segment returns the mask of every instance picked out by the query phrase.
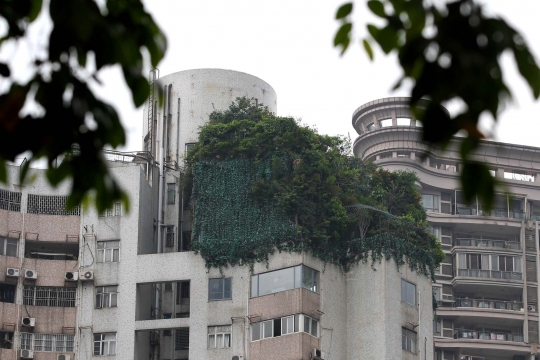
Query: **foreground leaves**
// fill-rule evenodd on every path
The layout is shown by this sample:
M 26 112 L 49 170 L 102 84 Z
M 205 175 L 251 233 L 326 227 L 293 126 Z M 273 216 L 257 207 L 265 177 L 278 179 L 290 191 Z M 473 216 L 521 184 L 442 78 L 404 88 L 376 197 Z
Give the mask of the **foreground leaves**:
M 530 88 L 535 100 L 540 96 L 540 67 L 524 40 L 522 35 L 502 19 L 487 15 L 482 6 L 475 0 L 462 0 L 450 2 L 440 9 L 422 0 L 371 0 L 366 3 L 371 12 L 386 22 L 381 26 L 367 24 L 369 38 L 363 40 L 363 45 L 369 57 L 373 59 L 372 43 L 377 44 L 385 54 L 395 53 L 403 70 L 403 77 L 397 82 L 396 89 L 406 79 L 413 81 L 410 105 L 416 117 L 423 122 L 424 141 L 444 148 L 456 133 L 462 130 L 466 131 L 466 137 L 459 140 L 462 162 L 461 181 L 467 200 L 472 200 L 476 196 L 490 209 L 494 199 L 494 191 L 498 184 L 489 173 L 487 166 L 473 161 L 471 156 L 485 137 L 478 128 L 480 115 L 487 112 L 496 120 L 502 106 L 512 98 L 508 84 L 504 81 L 500 61 L 503 52 L 508 51 L 512 53 L 520 73 Z M 451 116 L 441 107 L 451 100 L 457 100 L 465 104 L 463 112 Z M 350 41 L 350 31 L 346 40 L 342 33 L 343 24 L 336 34 L 335 45 L 345 51 Z M 421 102 L 427 98 L 430 102 Z M 341 21 L 353 22 L 349 19 Z
M 135 106 L 142 106 L 149 94 L 149 85 L 143 70 L 143 52 L 148 52 L 151 66 L 155 67 L 163 57 L 166 49 L 166 39 L 152 18 L 145 10 L 140 0 L 118 0 L 104 2 L 102 9 L 94 0 L 51 0 L 46 10 L 40 0 L 2 0 L 0 4 L 0 15 L 8 24 L 7 34 L 0 42 L 11 40 L 20 41 L 25 35 L 29 25 L 44 11 L 48 11 L 54 26 L 49 39 L 48 54 L 44 57 L 36 56 L 33 69 L 35 75 L 26 83 L 20 84 L 10 79 L 10 64 L 0 64 L 0 76 L 4 76 L 12 84 L 7 92 L 0 96 L 0 181 L 7 181 L 5 161 L 14 161 L 16 156 L 28 151 L 32 153 L 27 166 L 37 159 L 44 157 L 48 161 L 47 180 L 54 186 L 67 179 L 72 178 L 72 189 L 68 201 L 68 209 L 78 205 L 91 194 L 95 195 L 95 203 L 99 211 L 110 208 L 115 201 L 122 200 L 127 204 L 127 197 L 108 171 L 102 150 L 108 147 L 114 148 L 125 144 L 125 134 L 116 110 L 111 105 L 94 94 L 89 86 L 98 82 L 99 71 L 108 66 L 117 65 L 121 67 L 126 83 L 130 89 Z M 26 105 L 40 110 L 29 113 L 20 112 Z M 61 163 L 56 165 L 57 157 L 66 155 Z M 21 171 L 23 182 L 26 171 Z M 93 64 L 86 64 L 91 57 Z

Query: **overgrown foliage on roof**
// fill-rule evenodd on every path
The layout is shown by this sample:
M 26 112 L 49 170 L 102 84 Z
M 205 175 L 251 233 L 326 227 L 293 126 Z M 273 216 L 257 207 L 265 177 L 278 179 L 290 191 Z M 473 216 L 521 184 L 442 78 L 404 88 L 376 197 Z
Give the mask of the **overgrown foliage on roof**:
M 199 141 L 187 155 L 186 192 L 191 192 L 191 203 L 194 213 L 193 247 L 206 261 L 208 267 L 221 267 L 265 261 L 275 251 L 298 252 L 303 250 L 324 261 L 338 265 L 344 272 L 360 261 L 374 261 L 394 259 L 400 266 L 406 260 L 411 268 L 427 275 L 433 272 L 444 256 L 436 239 L 426 231 L 426 214 L 419 201 L 420 196 L 415 185 L 417 178 L 413 172 L 390 172 L 376 167 L 350 155 L 350 142 L 347 138 L 322 135 L 292 118 L 275 116 L 266 107 L 253 105 L 248 98 L 238 98 L 227 111 L 211 113 L 209 123 L 201 129 Z

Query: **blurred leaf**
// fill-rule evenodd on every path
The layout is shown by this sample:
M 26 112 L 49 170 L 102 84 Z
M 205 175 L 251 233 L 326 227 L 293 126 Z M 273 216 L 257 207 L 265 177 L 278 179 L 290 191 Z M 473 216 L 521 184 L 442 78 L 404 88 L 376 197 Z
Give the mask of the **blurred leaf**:
M 346 3 L 344 4 L 338 8 L 336 15 L 336 19 L 341 19 L 347 16 L 352 12 L 353 8 L 353 3 Z
M 344 23 L 340 28 L 336 34 L 334 40 L 334 46 L 341 46 L 342 50 L 341 54 L 343 54 L 346 50 L 347 49 L 350 42 L 350 33 L 352 29 L 352 24 L 350 23 Z
M 380 17 L 385 18 L 386 16 L 383 3 L 381 1 L 375 0 L 371 0 L 367 2 L 368 8 L 376 15 Z
M 363 44 L 364 48 L 370 59 L 371 60 L 373 60 L 374 57 L 372 49 L 368 41 L 364 39 L 363 42 Z

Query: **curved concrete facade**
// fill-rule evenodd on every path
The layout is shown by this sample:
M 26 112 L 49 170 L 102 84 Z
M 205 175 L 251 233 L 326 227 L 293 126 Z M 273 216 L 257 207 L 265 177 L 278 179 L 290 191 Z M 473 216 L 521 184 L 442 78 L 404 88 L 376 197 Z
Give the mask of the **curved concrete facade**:
M 540 218 L 540 148 L 484 141 L 475 152 L 473 159 L 487 165 L 493 176 L 505 184 L 507 193 L 496 194 L 494 209 L 488 210 L 477 200 L 467 204 L 460 189 L 460 170 L 459 139 L 454 139 L 444 151 L 422 142 L 422 129 L 408 108 L 408 98 L 387 98 L 369 102 L 356 110 L 351 121 L 359 136 L 354 143 L 354 155 L 389 170 L 413 170 L 418 176 L 422 199 L 434 235 L 438 237 L 447 256 L 438 270 L 433 288 L 439 306 L 438 319 L 434 327 L 435 360 L 473 359 L 490 360 L 522 359 L 531 360 L 535 358 L 539 341 L 538 322 L 539 237 L 536 223 Z
M 258 103 L 269 107 L 272 112 L 277 112 L 277 99 L 275 90 L 266 82 L 255 76 L 238 71 L 218 69 L 197 69 L 177 72 L 161 77 L 156 81 L 156 85 L 162 88 L 165 95 L 165 102 L 164 107 L 158 109 L 155 117 L 158 124 L 157 134 L 162 134 L 160 126 L 163 118 L 170 120 L 171 124 L 168 130 L 170 134 L 167 155 L 179 163 L 185 152 L 185 144 L 198 142 L 199 129 L 208 122 L 208 115 L 215 110 L 226 110 L 237 97 L 257 98 Z M 144 121 L 143 133 L 145 137 L 148 132 L 148 121 Z M 145 109 L 145 118 L 148 117 L 148 104 Z M 158 137 L 155 141 L 163 141 Z

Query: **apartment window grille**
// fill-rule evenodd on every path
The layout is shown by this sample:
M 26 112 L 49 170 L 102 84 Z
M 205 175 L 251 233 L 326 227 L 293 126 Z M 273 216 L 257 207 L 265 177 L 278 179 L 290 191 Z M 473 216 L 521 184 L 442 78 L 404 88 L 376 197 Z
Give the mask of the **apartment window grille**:
M 27 212 L 33 214 L 61 215 L 67 215 L 80 216 L 80 206 L 75 206 L 72 210 L 68 211 L 66 209 L 67 196 L 56 196 L 40 195 L 28 194 Z
M 116 307 L 117 305 L 118 286 L 97 286 L 96 289 L 96 301 L 95 306 L 97 309 L 104 308 L 112 307 Z
M 440 213 L 439 212 L 439 202 L 440 196 L 438 195 L 424 194 L 422 195 L 423 205 L 424 209 L 428 212 Z
M 119 252 L 120 240 L 114 241 L 97 241 L 97 263 L 115 262 L 119 262 Z
M 17 257 L 17 253 L 19 240 L 17 239 L 5 237 L 0 237 L 0 255 L 10 256 L 15 257 Z
M 116 354 L 117 338 L 116 333 L 95 333 L 94 336 L 94 350 L 93 352 L 94 356 L 103 356 L 114 355 Z
M 189 299 L 190 297 L 190 282 L 188 281 L 183 281 L 181 282 L 177 282 L 177 299 L 176 303 L 179 304 L 181 303 L 181 299 Z
M 29 286 L 25 284 L 23 291 L 23 301 L 25 305 L 38 306 L 63 307 L 75 307 L 76 292 L 76 288 L 58 287 Z
M 180 328 L 175 330 L 175 350 L 189 350 L 189 328 Z
M 174 231 L 174 226 L 167 226 L 166 229 L 166 247 L 174 247 L 175 242 L 174 239 L 175 232 Z
M 231 325 L 226 325 L 224 326 L 212 326 L 208 327 L 208 349 L 229 348 L 231 347 Z
M 416 306 L 416 285 L 409 282 L 403 279 L 402 278 L 401 285 L 401 300 L 413 306 Z
M 167 186 L 167 204 L 175 204 L 175 201 L 176 187 L 175 183 L 168 183 Z
M 179 247 L 179 251 L 182 252 L 189 251 L 191 250 L 192 232 L 190 231 L 186 232 L 182 232 L 182 236 L 181 243 Z
M 6 190 L 0 190 L 0 209 L 3 210 L 20 212 L 21 200 L 21 192 L 14 192 Z
M 298 332 L 304 332 L 316 337 L 318 337 L 319 331 L 319 321 L 309 316 L 302 314 L 293 315 L 264 321 L 251 324 L 251 341 L 255 341 L 273 337 L 277 337 Z
M 416 348 L 417 336 L 416 332 L 409 330 L 405 328 L 402 328 L 402 349 L 410 352 L 414 354 L 416 354 Z
M 297 266 L 278 270 L 260 274 L 253 275 L 251 279 L 251 296 L 254 297 L 261 296 L 291 289 L 303 287 L 314 292 L 318 292 L 320 284 L 320 272 L 304 265 L 299 265 Z
M 52 352 L 73 352 L 74 342 L 74 335 L 60 334 L 50 334 L 28 333 L 21 333 L 21 349 L 37 351 Z
M 224 300 L 228 300 L 232 299 L 232 278 L 218 278 L 216 279 L 209 279 L 209 301 Z

